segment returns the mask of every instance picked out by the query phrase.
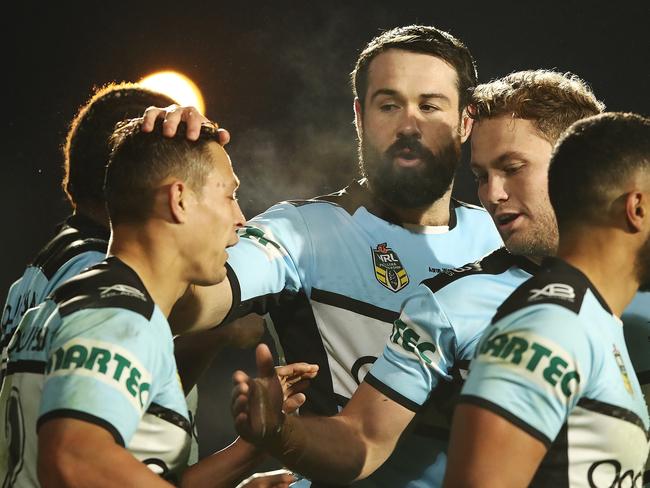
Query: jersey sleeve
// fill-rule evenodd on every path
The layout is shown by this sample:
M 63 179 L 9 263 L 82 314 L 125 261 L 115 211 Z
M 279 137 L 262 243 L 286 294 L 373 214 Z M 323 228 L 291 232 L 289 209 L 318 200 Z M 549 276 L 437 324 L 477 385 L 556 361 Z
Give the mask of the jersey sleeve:
M 266 306 L 269 300 L 283 291 L 296 292 L 309 286 L 307 282 L 307 271 L 311 266 L 312 251 L 309 230 L 298 208 L 289 203 L 282 203 L 272 207 L 262 214 L 249 221 L 239 234 L 241 239 L 238 244 L 228 250 L 229 256 L 228 263 L 234 302 L 255 302 L 254 308 L 236 315 L 240 315 L 252 311 L 262 314 L 266 312 Z M 234 309 L 239 303 L 234 303 Z
M 545 304 L 522 309 L 502 319 L 490 327 L 479 344 L 476 356 L 470 366 L 470 372 L 462 391 L 460 402 L 474 404 L 492 411 L 538 439 L 548 447 L 556 437 L 581 395 L 593 368 L 593 351 L 583 326 L 577 315 L 563 307 Z
M 124 309 L 105 308 L 82 310 L 64 318 L 50 345 L 39 415 L 38 426 L 51 418 L 62 417 L 75 418 L 94 423 L 108 430 L 122 446 L 127 445 L 137 429 L 137 425 L 159 388 L 153 379 L 165 376 L 165 366 L 162 349 L 150 323 L 141 315 Z
M 390 398 L 413 411 L 417 411 L 440 381 L 451 381 L 450 369 L 453 365 L 457 346 L 455 332 L 445 312 L 429 288 L 424 285 L 419 285 L 418 290 L 405 303 L 399 318 L 394 323 L 392 331 L 382 354 L 375 363 L 365 379 L 370 384 Z

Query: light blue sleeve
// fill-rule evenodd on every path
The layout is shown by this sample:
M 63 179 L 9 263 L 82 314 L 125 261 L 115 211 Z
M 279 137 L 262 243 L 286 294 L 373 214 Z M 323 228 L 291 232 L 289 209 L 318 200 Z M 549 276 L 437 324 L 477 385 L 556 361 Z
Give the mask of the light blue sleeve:
M 574 313 L 560 306 L 549 304 L 542 304 L 520 310 L 504 318 L 488 328 L 477 349 L 477 355 L 470 365 L 470 372 L 462 391 L 461 402 L 473 403 L 497 413 L 548 445 L 553 441 L 580 397 L 591 373 L 593 361 L 593 351 L 583 325 Z
M 66 317 L 51 341 L 39 416 L 39 424 L 46 419 L 58 416 L 77 418 L 95 423 L 109 430 L 122 445 L 127 445 L 134 434 L 141 417 L 160 388 L 155 379 L 165 376 L 164 350 L 153 327 L 143 316 L 127 310 L 115 308 L 81 310 Z
M 241 301 L 275 294 L 286 290 L 295 292 L 309 286 L 306 282 L 306 270 L 310 268 L 312 252 L 309 231 L 299 211 L 294 205 L 281 202 L 248 222 L 240 232 L 240 242 L 228 250 L 229 256 L 228 263 L 237 277 L 241 294 Z
M 393 329 L 383 353 L 374 364 L 365 380 L 380 390 L 384 384 L 390 391 L 386 394 L 414 411 L 424 403 L 440 381 L 451 381 L 450 369 L 453 365 L 457 346 L 454 330 L 445 312 L 429 288 L 424 285 L 419 285 L 418 289 L 405 303 L 399 319 L 394 322 Z M 391 391 L 398 394 L 391 396 Z

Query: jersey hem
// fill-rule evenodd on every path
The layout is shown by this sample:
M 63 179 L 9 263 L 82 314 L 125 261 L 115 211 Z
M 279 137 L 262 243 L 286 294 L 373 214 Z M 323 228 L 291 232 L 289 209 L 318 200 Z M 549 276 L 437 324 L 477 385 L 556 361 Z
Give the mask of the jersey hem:
M 461 395 L 458 401 L 458 404 L 465 403 L 471 404 L 488 410 L 498 415 L 535 438 L 543 443 L 548 450 L 552 443 L 551 439 L 543 433 L 530 425 L 518 417 L 502 407 L 482 397 L 471 395 Z
M 113 437 L 117 444 L 123 447 L 125 447 L 124 439 L 117 429 L 110 423 L 104 419 L 85 412 L 73 409 L 55 409 L 41 416 L 40 417 L 37 422 L 36 431 L 38 432 L 42 425 L 48 421 L 57 418 L 72 418 L 94 424 L 107 430 Z
M 394 390 L 368 372 L 364 379 L 365 382 L 395 402 L 415 413 L 416 413 L 421 409 L 421 405 L 411 400 L 405 396 Z

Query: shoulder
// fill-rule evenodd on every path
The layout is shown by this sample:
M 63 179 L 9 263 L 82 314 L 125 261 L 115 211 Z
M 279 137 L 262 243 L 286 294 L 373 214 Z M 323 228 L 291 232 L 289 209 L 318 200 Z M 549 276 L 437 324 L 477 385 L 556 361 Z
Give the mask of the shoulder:
M 492 219 L 488 213 L 483 207 L 463 202 L 452 197 L 451 204 L 451 208 L 453 209 L 457 219 L 462 220 L 466 220 L 483 221 L 492 223 Z
M 596 290 L 592 288 L 588 279 L 576 269 L 559 260 L 551 261 L 539 272 L 516 289 L 504 302 L 498 309 L 493 319 L 494 322 L 519 311 L 530 307 L 542 305 L 554 305 L 563 310 L 570 312 L 577 317 L 581 310 L 586 293 L 590 289 L 600 301 L 600 296 Z M 557 307 L 542 307 L 551 310 L 558 310 Z M 602 301 L 601 305 L 607 306 Z
M 367 187 L 363 181 L 354 181 L 349 185 L 342 189 L 328 194 L 304 200 L 293 200 L 285 202 L 296 207 L 303 207 L 310 206 L 311 208 L 318 207 L 331 210 L 337 209 L 342 210 L 352 216 L 362 205 L 366 204 L 368 193 Z
M 84 219 L 73 216 L 61 227 L 55 237 L 50 240 L 39 252 L 32 262 L 32 266 L 41 269 L 48 280 L 67 262 L 80 255 L 89 252 L 105 253 L 108 246 L 108 231 L 97 226 L 86 223 Z
M 67 281 L 53 293 L 52 300 L 57 304 L 60 316 L 63 318 L 84 309 L 120 308 L 143 316 L 146 320 L 150 320 L 153 315 L 155 307 L 153 300 L 147 291 L 142 282 L 134 271 L 116 258 L 109 258 L 77 276 Z
M 526 260 L 512 255 L 503 247 L 494 251 L 480 260 L 465 265 L 454 269 L 445 269 L 439 274 L 422 282 L 422 284 L 435 293 L 452 284 L 456 286 L 462 286 L 476 280 L 477 276 L 492 275 L 498 275 L 504 273 L 513 266 L 518 266 L 528 268 L 529 272 L 533 272 L 532 266 L 526 263 Z

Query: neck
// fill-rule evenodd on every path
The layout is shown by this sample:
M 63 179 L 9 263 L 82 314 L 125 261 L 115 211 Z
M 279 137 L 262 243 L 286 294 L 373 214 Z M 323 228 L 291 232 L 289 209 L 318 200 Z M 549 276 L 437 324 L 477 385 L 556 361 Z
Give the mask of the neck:
M 589 229 L 580 229 L 561 239 L 558 251 L 558 256 L 585 274 L 594 285 L 605 300 L 614 314 L 619 317 L 632 300 L 639 287 L 639 282 L 634 261 L 629 258 L 630 254 L 637 252 L 629 247 L 629 239 L 624 239 L 623 232 L 617 229 L 612 229 L 589 227 Z M 606 259 L 604 255 L 603 250 L 607 250 Z
M 379 216 L 389 221 L 399 224 L 410 224 L 424 226 L 442 226 L 449 225 L 450 214 L 451 190 L 451 185 L 449 190 L 441 197 L 431 204 L 417 208 L 405 208 L 389 204 L 372 194 L 372 211 Z
M 89 203 L 79 203 L 76 207 L 73 213 L 82 215 L 88 218 L 97 224 L 108 229 L 110 225 L 108 214 L 104 205 L 95 204 Z
M 186 290 L 189 284 L 185 277 L 182 264 L 177 253 L 174 253 L 172 247 L 166 246 L 165 242 L 175 239 L 173 235 L 167 235 L 163 228 L 152 223 L 135 225 L 121 224 L 113 227 L 111 240 L 108 254 L 116 256 L 134 270 L 138 275 L 156 304 L 167 318 L 173 306 Z

